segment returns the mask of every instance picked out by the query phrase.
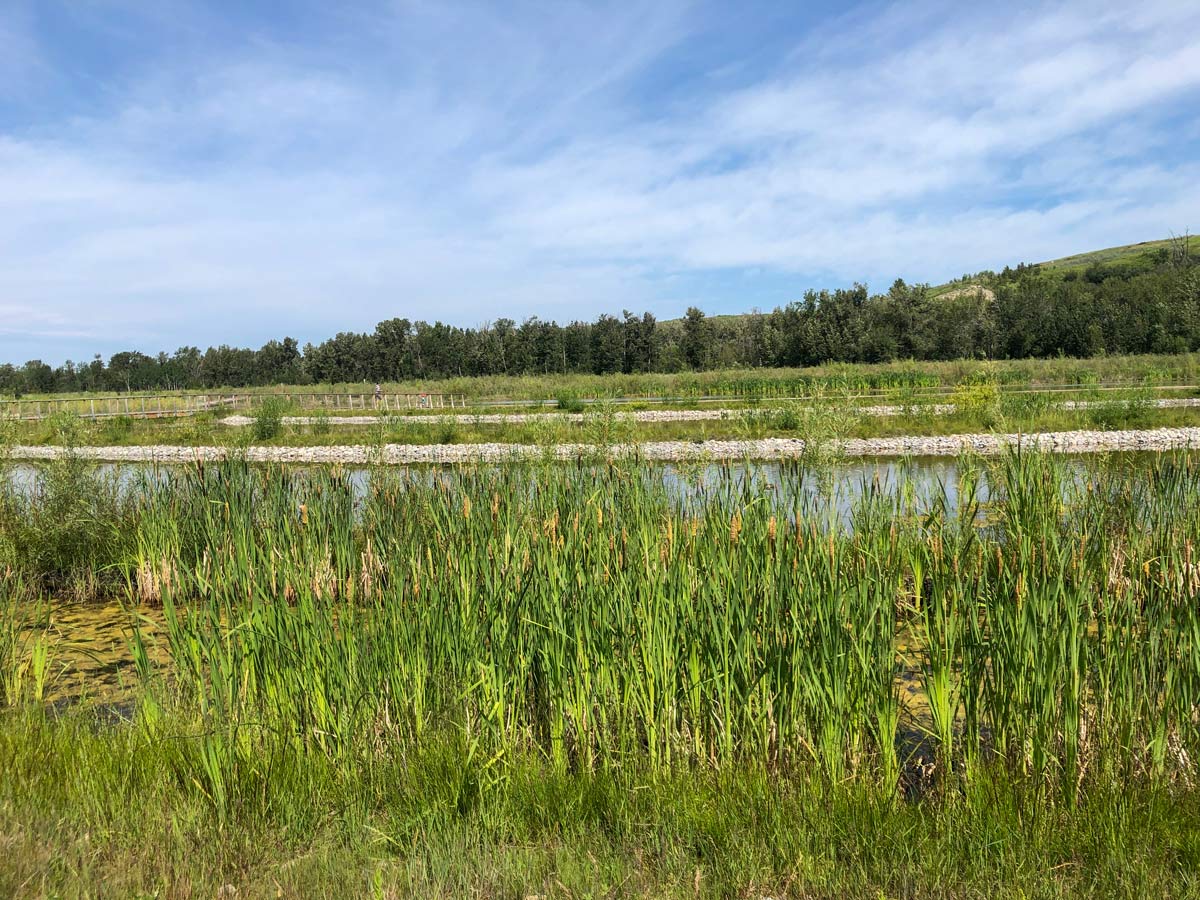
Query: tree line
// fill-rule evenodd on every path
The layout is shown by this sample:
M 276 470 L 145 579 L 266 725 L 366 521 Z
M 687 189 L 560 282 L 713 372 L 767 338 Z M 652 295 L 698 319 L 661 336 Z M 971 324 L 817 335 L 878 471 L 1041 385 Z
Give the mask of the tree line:
M 38 360 L 0 366 L 0 394 L 115 391 L 435 380 L 460 376 L 663 372 L 743 367 L 794 367 L 836 362 L 875 362 L 969 358 L 1087 357 L 1102 354 L 1167 353 L 1200 350 L 1200 256 L 1161 250 L 1134 258 L 1057 273 L 1026 265 L 970 276 L 938 289 L 896 281 L 886 293 L 871 294 L 863 284 L 831 291 L 809 291 L 799 300 L 767 312 L 711 317 L 693 306 L 683 319 L 661 322 L 650 314 L 600 315 L 595 321 L 564 324 L 532 318 L 519 324 L 505 317 L 475 328 L 390 318 L 368 333 L 344 332 L 320 343 L 301 346 L 291 337 L 270 341 L 260 348 L 185 347 L 151 356 L 134 350 L 55 367 Z

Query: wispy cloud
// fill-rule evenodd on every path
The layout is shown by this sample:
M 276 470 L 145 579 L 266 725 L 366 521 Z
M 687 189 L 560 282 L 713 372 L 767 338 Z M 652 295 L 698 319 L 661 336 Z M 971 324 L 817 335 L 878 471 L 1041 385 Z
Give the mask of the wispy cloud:
M 92 340 L 103 350 L 225 341 L 254 343 L 285 333 L 314 338 L 395 315 L 473 323 L 503 314 L 572 317 L 625 307 L 675 314 L 690 301 L 728 311 L 778 302 L 781 280 L 797 295 L 810 285 L 892 277 L 937 280 L 968 270 L 1147 238 L 1194 226 L 1200 200 L 1196 148 L 1200 87 L 1200 9 L 1173 3 L 1030 5 L 1015 13 L 905 4 L 863 8 L 788 35 L 775 59 L 753 65 L 692 39 L 721 28 L 716 7 L 676 3 L 513 5 L 400 2 L 342 9 L 301 3 L 287 27 L 176 1 L 172 17 L 151 18 L 142 6 L 110 0 L 60 10 L 75 27 L 37 38 L 27 15 L 17 30 L 0 15 L 0 54 L 10 31 L 24 36 L 24 59 L 63 60 L 70 40 L 93 40 L 86 103 L 73 102 L 55 69 L 57 105 L 0 119 L 0 355 L 82 356 Z

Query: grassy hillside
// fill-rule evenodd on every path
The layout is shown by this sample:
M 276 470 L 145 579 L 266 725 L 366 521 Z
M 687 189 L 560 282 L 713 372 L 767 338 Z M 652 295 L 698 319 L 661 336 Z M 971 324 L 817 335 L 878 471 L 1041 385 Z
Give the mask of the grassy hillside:
M 1088 270 L 1100 267 L 1107 269 L 1116 267 L 1129 270 L 1131 274 L 1151 269 L 1169 257 L 1178 239 L 1168 238 L 1089 251 L 1033 264 L 1034 268 L 1046 273 L 1060 276 L 1069 280 L 1086 274 Z M 930 287 L 933 296 L 945 296 L 973 286 L 985 287 L 993 273 L 980 273 L 976 275 Z M 1200 236 L 1183 239 L 1191 257 L 1200 257 Z M 710 321 L 719 322 L 741 318 L 741 313 L 709 316 Z M 681 323 L 682 319 L 670 319 L 659 324 Z
M 1200 240 L 1183 237 L 1149 241 L 1095 250 L 1032 264 L 1032 269 L 1068 280 L 1095 274 L 1099 276 L 1117 274 L 1129 276 L 1152 270 L 1168 260 L 1173 253 L 1185 252 L 1193 257 L 1200 256 Z M 933 288 L 934 296 L 941 296 L 974 285 L 985 286 L 993 277 L 993 273 L 980 273 L 975 276 L 956 280 Z
M 1064 273 L 1070 271 L 1082 272 L 1091 266 L 1118 263 L 1144 265 L 1153 265 L 1160 261 L 1164 254 L 1170 254 L 1176 239 L 1169 239 L 1150 241 L 1092 251 L 1043 262 L 1036 264 L 1043 271 Z M 1200 254 L 1200 238 L 1186 238 L 1182 239 L 1192 255 Z

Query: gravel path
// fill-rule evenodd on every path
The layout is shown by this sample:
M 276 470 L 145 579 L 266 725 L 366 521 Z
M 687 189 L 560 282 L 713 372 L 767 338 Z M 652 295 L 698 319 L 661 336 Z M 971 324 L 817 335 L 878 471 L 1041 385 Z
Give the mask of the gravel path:
M 306 416 L 284 416 L 282 422 L 289 425 L 310 425 L 325 421 L 333 425 L 370 425 L 379 423 L 424 425 L 435 424 L 527 424 L 532 422 L 561 421 L 580 423 L 588 420 L 590 414 L 574 413 L 487 413 L 483 414 L 445 414 L 382 416 L 364 415 L 318 417 Z M 649 410 L 615 413 L 614 417 L 620 421 L 649 422 L 677 422 L 735 420 L 756 408 L 751 407 L 743 410 L 720 409 L 682 410 Z M 857 408 L 855 412 L 867 416 L 888 417 L 902 414 L 906 408 L 895 405 L 875 405 Z M 1200 408 L 1200 398 L 1168 398 L 1152 401 L 1156 408 Z M 917 414 L 945 415 L 955 411 L 954 404 L 932 404 L 914 407 Z M 1104 406 L 1103 402 L 1067 400 L 1056 404 L 1059 408 L 1071 410 Z M 226 426 L 245 426 L 253 423 L 253 417 L 233 414 L 218 421 Z
M 1019 444 L 1057 453 L 1084 453 L 1114 451 L 1160 451 L 1181 448 L 1200 448 L 1200 427 L 1118 431 L 1076 431 L 1025 435 L 1007 434 L 975 434 L 948 436 L 916 436 L 844 440 L 840 446 L 847 456 L 953 456 L 965 451 L 992 455 L 1008 445 Z M 357 465 L 379 462 L 390 464 L 500 462 L 539 458 L 546 455 L 565 461 L 592 454 L 594 448 L 584 444 L 563 444 L 544 447 L 529 445 L 490 443 L 486 444 L 299 447 L 251 447 L 244 451 L 248 459 L 256 462 L 339 463 Z M 756 440 L 666 441 L 611 447 L 613 455 L 626 455 L 636 451 L 645 459 L 661 461 L 737 459 L 749 458 L 765 460 L 795 458 L 804 453 L 804 441 L 797 439 L 771 438 Z M 83 457 L 100 461 L 125 462 L 183 462 L 220 459 L 233 452 L 223 447 L 192 447 L 159 445 L 134 447 L 84 447 L 77 451 Z M 11 459 L 42 460 L 61 456 L 62 448 L 38 446 L 18 446 L 9 451 Z

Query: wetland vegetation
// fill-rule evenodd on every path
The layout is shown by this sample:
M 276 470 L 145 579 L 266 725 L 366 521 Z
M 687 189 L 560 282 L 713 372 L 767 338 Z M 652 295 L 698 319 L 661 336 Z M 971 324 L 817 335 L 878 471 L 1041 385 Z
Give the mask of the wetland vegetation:
M 594 399 L 585 406 L 574 394 L 558 400 L 557 408 L 536 403 L 498 409 L 478 406 L 466 414 L 376 414 L 370 410 L 350 418 L 310 409 L 269 393 L 262 395 L 241 427 L 225 424 L 219 414 L 203 413 L 177 418 L 136 418 L 121 416 L 87 421 L 62 412 L 37 420 L 0 419 L 0 444 L 100 446 L 297 446 L 508 443 L 519 444 L 589 443 L 603 446 L 618 442 L 722 440 L 804 436 L 834 430 L 840 438 L 865 438 L 1005 432 L 1142 429 L 1195 425 L 1197 408 L 1158 404 L 1193 402 L 1200 387 L 1166 390 L 1152 383 L 1115 388 L 1086 383 L 1055 391 L 1000 383 L 998 370 L 984 370 L 947 389 L 904 387 L 868 392 L 822 383 L 781 387 L 782 396 L 755 396 L 718 405 L 683 399 L 621 402 Z M 695 420 L 675 418 L 693 412 L 713 417 Z M 487 421 L 498 414 L 513 417 L 508 421 Z
M 103 881 L 121 893 L 211 894 L 229 884 L 250 895 L 288 893 L 725 896 L 1190 894 L 1200 856 L 1196 705 L 1200 697 L 1200 461 L 1188 454 L 1082 461 L 1013 452 L 989 463 L 966 458 L 928 478 L 915 461 L 847 479 L 831 461 L 657 468 L 633 460 L 414 470 L 258 467 L 236 460 L 117 477 L 65 456 L 26 480 L 7 478 L 0 505 L 3 713 L 0 717 L 1 888 L 15 895 L 84 893 Z M 118 600 L 125 664 L 102 692 L 68 680 L 72 634 L 61 601 Z

